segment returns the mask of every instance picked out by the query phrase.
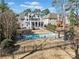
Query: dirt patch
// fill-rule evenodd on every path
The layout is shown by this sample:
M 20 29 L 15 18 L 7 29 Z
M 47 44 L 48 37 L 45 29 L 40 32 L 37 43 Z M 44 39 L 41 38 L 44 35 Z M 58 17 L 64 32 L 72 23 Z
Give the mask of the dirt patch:
M 20 54 L 14 55 L 14 57 L 15 59 L 19 59 L 24 56 L 24 58 L 22 59 L 73 59 L 75 57 L 75 53 L 73 49 L 72 50 L 70 46 L 66 46 L 65 50 L 63 47 L 57 48 L 58 47 L 54 48 L 44 49 L 39 51 L 35 51 L 35 52 L 29 54 L 29 52 L 27 53 Z M 20 47 L 24 46 L 26 46 L 30 45 L 28 46 L 33 45 L 40 45 L 41 43 L 44 44 L 49 44 L 45 47 L 51 47 L 53 45 L 57 45 L 59 41 L 62 45 L 63 42 L 65 41 L 59 40 L 54 39 L 56 40 L 53 39 L 45 38 L 42 39 L 40 38 L 41 39 L 31 40 L 20 43 L 17 43 L 22 46 Z M 12 59 L 13 57 L 13 55 L 9 55 L 11 56 L 1 57 L 0 58 L 1 59 Z M 51 44 L 51 45 L 50 46 L 50 44 Z M 20 50 L 21 50 L 21 49 L 20 48 Z M 22 48 L 22 50 L 23 50 L 23 49 Z M 61 43 L 61 42 L 62 42 L 62 43 Z

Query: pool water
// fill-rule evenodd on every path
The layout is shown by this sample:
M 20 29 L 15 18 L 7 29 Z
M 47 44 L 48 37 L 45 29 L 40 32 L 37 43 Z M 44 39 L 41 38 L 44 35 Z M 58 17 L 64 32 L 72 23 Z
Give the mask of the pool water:
M 47 32 L 49 33 L 38 34 L 34 34 L 34 33 L 29 35 L 27 34 L 23 34 L 22 37 L 24 40 L 34 39 L 41 38 L 52 38 L 53 36 L 53 38 L 58 36 L 58 34 L 51 32 Z

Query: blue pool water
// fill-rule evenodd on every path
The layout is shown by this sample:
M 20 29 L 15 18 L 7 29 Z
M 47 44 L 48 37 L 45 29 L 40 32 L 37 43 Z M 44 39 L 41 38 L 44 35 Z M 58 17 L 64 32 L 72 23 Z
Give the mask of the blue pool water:
M 51 32 L 47 32 L 49 33 L 37 34 L 32 33 L 34 34 L 24 34 L 22 35 L 22 39 L 27 40 L 32 39 L 43 38 L 47 38 L 51 37 L 49 38 L 57 36 L 58 34 Z

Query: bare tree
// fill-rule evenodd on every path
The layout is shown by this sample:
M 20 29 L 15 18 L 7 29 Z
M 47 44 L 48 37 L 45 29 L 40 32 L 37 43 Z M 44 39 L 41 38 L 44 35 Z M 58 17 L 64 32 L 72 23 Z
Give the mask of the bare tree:
M 4 11 L 6 12 L 1 13 L 0 18 L 0 22 L 2 31 L 6 39 L 11 39 L 11 38 L 13 34 L 13 32 L 17 31 L 16 30 L 16 26 L 17 26 L 15 15 L 12 11 L 8 10 Z

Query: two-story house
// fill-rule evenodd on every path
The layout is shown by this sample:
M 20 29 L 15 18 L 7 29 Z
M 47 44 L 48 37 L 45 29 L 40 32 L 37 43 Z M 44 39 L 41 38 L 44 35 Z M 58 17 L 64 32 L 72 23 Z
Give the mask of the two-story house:
M 43 28 L 44 27 L 44 23 L 42 17 L 40 15 L 33 13 L 23 13 L 18 16 L 18 21 L 20 24 L 21 29 L 31 29 L 36 28 L 34 29 Z

